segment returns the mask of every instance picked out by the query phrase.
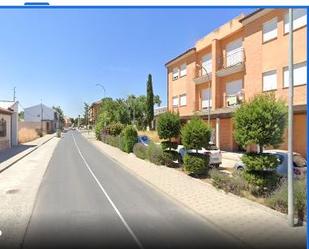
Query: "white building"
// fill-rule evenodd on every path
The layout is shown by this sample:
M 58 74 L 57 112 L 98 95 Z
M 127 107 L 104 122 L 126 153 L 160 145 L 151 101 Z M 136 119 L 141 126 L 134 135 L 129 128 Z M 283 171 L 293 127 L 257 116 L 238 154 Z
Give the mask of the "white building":
M 9 148 L 18 144 L 18 102 L 10 101 L 0 101 L 0 150 L 4 149 Z

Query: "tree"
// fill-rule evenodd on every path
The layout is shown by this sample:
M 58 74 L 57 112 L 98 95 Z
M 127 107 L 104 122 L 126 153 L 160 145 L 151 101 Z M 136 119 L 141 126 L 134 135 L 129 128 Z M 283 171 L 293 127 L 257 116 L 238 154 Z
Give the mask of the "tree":
M 84 104 L 84 115 L 85 125 L 89 125 L 88 124 L 89 119 L 88 121 L 89 114 L 89 103 L 88 105 L 85 101 Z
M 194 149 L 198 154 L 198 150 L 204 148 L 202 147 L 207 148 L 209 144 L 211 133 L 211 129 L 209 125 L 207 124 L 201 119 L 197 117 L 193 117 L 181 130 L 181 134 L 182 142 L 184 146 L 187 150 Z
M 159 108 L 162 102 L 159 95 L 155 95 L 154 98 L 154 104 L 156 104 Z
M 64 115 L 63 111 L 60 106 L 53 106 L 52 108 L 57 112 L 59 117 L 60 127 L 62 127 L 64 123 Z
M 161 114 L 158 119 L 157 131 L 160 138 L 161 139 L 168 139 L 168 143 L 167 147 L 168 147 L 170 151 L 172 147 L 171 139 L 179 136 L 180 132 L 181 126 L 179 115 L 176 114 L 176 113 L 166 112 L 162 114 Z
M 150 127 L 151 127 L 151 123 L 154 118 L 154 97 L 152 83 L 152 78 L 151 74 L 148 75 L 147 88 L 147 97 L 146 101 L 147 109 L 146 114 L 147 122 L 149 126 Z
M 283 141 L 283 136 L 287 121 L 287 108 L 285 104 L 282 100 L 276 100 L 274 94 L 260 94 L 250 101 L 241 105 L 235 112 L 233 120 L 235 128 L 234 136 L 237 143 L 244 147 L 251 144 L 255 144 L 259 145 L 260 153 L 264 152 L 262 147 L 270 145 L 276 147 Z
M 24 111 L 22 111 L 18 113 L 18 116 L 19 120 L 24 120 Z

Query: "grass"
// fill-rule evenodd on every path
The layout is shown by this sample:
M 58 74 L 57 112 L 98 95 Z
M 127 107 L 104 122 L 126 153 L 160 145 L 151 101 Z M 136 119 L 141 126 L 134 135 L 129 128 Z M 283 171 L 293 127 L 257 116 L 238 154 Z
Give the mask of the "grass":
M 39 134 L 37 133 L 35 129 L 23 128 L 21 128 L 18 133 L 19 139 L 18 138 L 19 142 L 20 143 L 24 143 L 32 141 L 38 138 L 39 138 Z

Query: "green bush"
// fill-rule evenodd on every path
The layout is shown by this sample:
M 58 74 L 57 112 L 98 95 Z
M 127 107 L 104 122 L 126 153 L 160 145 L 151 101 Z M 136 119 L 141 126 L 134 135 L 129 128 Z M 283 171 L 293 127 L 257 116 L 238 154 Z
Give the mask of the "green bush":
M 209 156 L 204 155 L 196 153 L 187 153 L 184 157 L 184 167 L 185 171 L 191 175 L 197 175 L 195 176 L 201 175 L 205 175 L 208 173 L 209 165 Z
M 306 215 L 306 179 L 304 178 L 305 179 L 295 180 L 294 183 L 294 197 L 295 207 L 299 223 L 301 224 L 304 219 Z M 266 204 L 272 208 L 281 212 L 286 213 L 288 212 L 288 183 L 285 179 L 281 184 L 279 188 L 275 191 L 272 194 L 266 201 Z
M 168 166 L 169 167 L 177 167 L 178 165 L 179 164 L 174 161 L 179 161 L 179 155 L 177 151 L 169 150 L 171 151 L 168 150 L 164 151 L 163 150 L 162 160 L 164 165 Z
M 144 160 L 145 159 L 147 158 L 147 147 L 141 143 L 136 143 L 133 148 L 133 152 L 136 156 L 137 157 Z
M 165 113 L 161 114 L 158 119 L 157 130 L 160 139 L 168 139 L 170 143 L 165 145 L 169 146 L 172 146 L 171 139 L 179 136 L 180 131 L 181 127 L 180 119 L 178 114 L 167 112 Z M 171 149 L 171 147 L 168 148 Z
M 101 140 L 101 135 L 104 125 L 104 123 L 100 121 L 98 121 L 95 126 L 95 135 L 97 140 Z
M 197 117 L 195 117 L 181 129 L 181 134 L 182 142 L 185 148 L 188 150 L 192 149 L 197 151 L 198 150 L 202 149 L 202 147 L 206 148 L 209 144 L 211 133 L 211 128 L 201 119 Z
M 217 188 L 222 189 L 226 192 L 230 192 L 236 195 L 241 195 L 243 190 L 248 190 L 248 185 L 241 175 L 239 174 L 241 173 L 234 173 L 232 177 L 224 173 L 223 173 L 216 169 L 212 169 L 209 173 L 212 180 L 213 185 Z
M 178 144 L 177 142 L 167 141 L 162 141 L 161 144 L 163 150 L 172 149 L 177 149 L 178 145 Z
M 161 165 L 163 162 L 163 151 L 160 145 L 158 145 L 152 142 L 148 145 L 147 150 L 147 159 L 151 162 L 157 165 Z
M 113 136 L 117 136 L 121 134 L 122 130 L 124 129 L 124 125 L 118 122 L 114 122 L 108 125 L 109 130 L 109 134 Z
M 278 185 L 279 179 L 280 179 L 276 172 L 270 171 L 247 171 L 245 170 L 242 175 L 247 182 L 250 186 L 250 191 L 253 195 L 260 196 L 264 196 L 272 192 Z
M 138 141 L 138 135 L 137 131 L 133 126 L 129 125 L 125 128 L 124 128 L 120 135 L 120 148 L 125 152 L 130 153 L 133 151 L 133 147 Z
M 246 170 L 256 170 L 254 171 L 269 169 L 276 169 L 280 163 L 278 159 L 275 155 L 263 153 L 247 153 L 243 155 L 241 159 L 246 166 Z

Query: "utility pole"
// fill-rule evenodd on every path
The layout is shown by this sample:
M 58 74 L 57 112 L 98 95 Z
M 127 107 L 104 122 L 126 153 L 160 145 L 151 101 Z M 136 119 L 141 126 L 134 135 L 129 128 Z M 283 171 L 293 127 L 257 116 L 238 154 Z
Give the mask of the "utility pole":
M 42 102 L 42 98 L 41 101 L 41 116 L 40 114 L 41 118 L 41 136 L 43 136 L 43 111 Z
M 16 97 L 16 87 L 14 87 L 13 90 L 13 100 L 15 103 Z
M 294 227 L 294 204 L 293 181 L 294 174 L 293 167 L 293 93 L 294 84 L 293 73 L 293 10 L 291 7 L 289 10 L 289 35 L 288 58 L 289 78 L 288 101 L 288 220 L 289 226 Z

